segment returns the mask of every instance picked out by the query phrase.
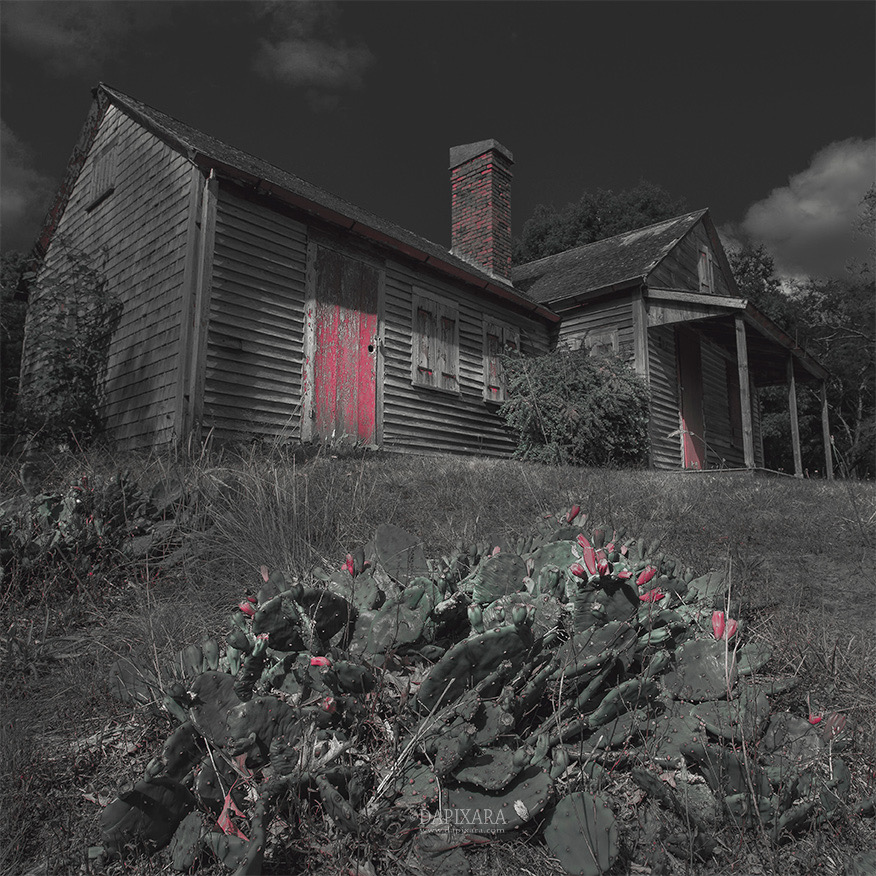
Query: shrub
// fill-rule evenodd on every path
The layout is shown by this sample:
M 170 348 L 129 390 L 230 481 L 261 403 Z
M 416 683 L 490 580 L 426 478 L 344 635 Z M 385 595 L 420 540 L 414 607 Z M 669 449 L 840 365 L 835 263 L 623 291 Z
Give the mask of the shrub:
M 77 443 L 84 447 L 102 431 L 101 405 L 110 341 L 121 313 L 121 303 L 109 290 L 103 274 L 85 253 L 66 248 L 58 279 L 43 282 L 33 295 L 31 306 L 38 308 L 38 321 L 32 317 L 31 323 L 38 328 L 38 336 L 27 336 L 27 344 L 34 344 L 39 348 L 28 352 L 35 367 L 19 398 L 18 425 L 26 434 L 39 436 L 43 441 Z
M 625 361 L 613 355 L 591 358 L 586 350 L 559 349 L 539 357 L 508 356 L 504 362 L 507 384 L 507 399 L 500 412 L 517 440 L 517 456 L 525 460 L 553 464 L 626 467 L 644 464 L 647 460 L 648 442 L 648 395 L 646 385 Z

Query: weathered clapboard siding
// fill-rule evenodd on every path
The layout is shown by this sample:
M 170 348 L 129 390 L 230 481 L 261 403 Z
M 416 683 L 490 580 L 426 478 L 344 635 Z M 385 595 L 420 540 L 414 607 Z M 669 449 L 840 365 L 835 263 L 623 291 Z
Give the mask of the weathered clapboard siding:
M 260 203 L 240 197 L 229 188 L 221 187 L 217 208 L 202 423 L 204 431 L 212 429 L 216 440 L 240 439 L 251 436 L 299 437 L 303 351 L 307 226 Z
M 682 444 L 679 432 L 680 426 L 676 346 L 674 327 L 660 326 L 648 329 L 649 355 L 649 383 L 651 398 L 650 438 L 651 444 L 651 464 L 655 469 L 677 469 L 683 465 Z
M 744 465 L 744 459 L 741 434 L 733 436 L 730 409 L 729 388 L 727 377 L 727 368 L 736 368 L 735 359 L 731 354 L 701 334 L 701 353 L 705 426 L 706 456 L 707 467 L 738 467 Z
M 690 230 L 648 276 L 648 282 L 651 287 L 700 292 L 698 267 L 700 246 L 708 246 L 714 260 L 713 274 L 715 287 L 713 293 L 722 296 L 729 296 L 734 294 L 722 269 L 721 264 L 710 241 L 702 220 Z
M 616 331 L 618 342 L 618 356 L 632 360 L 634 353 L 634 342 L 632 292 L 623 292 L 588 303 L 585 309 L 573 310 L 562 313 L 563 318 L 558 335 L 558 344 L 565 344 L 574 349 L 587 344 L 588 338 L 592 338 Z
M 387 262 L 384 307 L 383 404 L 383 445 L 386 449 L 417 452 L 474 452 L 490 455 L 505 455 L 514 450 L 514 444 L 493 406 L 483 400 L 484 373 L 483 364 L 483 317 L 520 328 L 521 348 L 524 353 L 545 352 L 548 346 L 548 330 L 544 325 L 514 314 L 489 300 L 474 296 L 455 286 L 392 260 Z M 412 385 L 411 372 L 412 342 L 412 298 L 416 288 L 459 308 L 459 394 Z
M 89 256 L 92 266 L 100 270 L 110 293 L 119 297 L 123 308 L 111 342 L 105 381 L 104 413 L 108 430 L 122 450 L 168 443 L 172 438 L 185 240 L 190 162 L 110 104 L 101 121 L 52 238 L 28 312 L 28 345 L 35 344 L 43 298 L 38 289 L 48 283 L 63 283 L 69 269 L 65 249 L 67 240 Z M 91 180 L 101 171 L 99 159 L 111 149 L 115 154 L 112 192 L 95 206 Z M 23 377 L 26 384 L 40 363 L 39 355 L 27 352 Z

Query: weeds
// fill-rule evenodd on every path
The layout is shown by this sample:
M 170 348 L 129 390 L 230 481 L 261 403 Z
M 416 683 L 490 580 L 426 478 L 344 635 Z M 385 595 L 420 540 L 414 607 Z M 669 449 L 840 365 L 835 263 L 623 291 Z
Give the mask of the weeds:
M 727 612 L 747 623 L 747 639 L 767 643 L 776 649 L 772 672 L 798 675 L 801 684 L 776 702 L 798 714 L 841 712 L 855 729 L 852 750 L 844 754 L 852 772 L 852 801 L 876 795 L 876 648 L 871 610 L 876 592 L 872 571 L 876 493 L 870 484 L 762 479 L 748 476 L 544 468 L 511 461 L 373 456 L 301 458 L 289 451 L 250 452 L 174 459 L 153 456 L 116 459 L 97 452 L 44 463 L 41 491 L 59 491 L 85 474 L 94 482 L 127 468 L 147 493 L 158 482 L 175 484 L 177 555 L 171 564 L 148 556 L 136 562 L 113 551 L 88 589 L 71 587 L 71 569 L 58 561 L 22 586 L 21 571 L 11 566 L 3 583 L 0 638 L 0 751 L 6 800 L 0 845 L 0 872 L 23 873 L 43 863 L 46 876 L 87 869 L 87 848 L 97 842 L 99 806 L 114 794 L 118 776 L 138 773 L 172 724 L 163 714 L 112 701 L 105 692 L 110 663 L 122 655 L 160 677 L 182 645 L 221 633 L 241 591 L 253 586 L 262 563 L 307 581 L 315 566 L 335 567 L 351 547 L 368 541 L 379 523 L 394 522 L 419 536 L 429 557 L 450 552 L 456 543 L 498 536 L 516 538 L 538 514 L 579 501 L 591 518 L 663 540 L 663 548 L 699 573 L 731 566 L 735 588 Z M 776 855 L 754 835 L 739 832 L 709 873 L 837 874 L 855 851 L 876 844 L 873 820 L 849 818 L 838 832 L 828 827 L 797 838 Z M 478 873 L 558 872 L 540 853 L 517 841 L 476 851 Z M 286 850 L 290 873 L 312 866 L 329 873 L 336 863 L 318 850 L 330 837 L 306 837 L 307 812 L 287 812 L 275 823 L 305 824 Z M 5 496 L 17 489 L 17 464 L 0 473 Z M 168 872 L 157 859 L 137 863 L 137 875 Z M 691 840 L 679 859 L 696 873 Z

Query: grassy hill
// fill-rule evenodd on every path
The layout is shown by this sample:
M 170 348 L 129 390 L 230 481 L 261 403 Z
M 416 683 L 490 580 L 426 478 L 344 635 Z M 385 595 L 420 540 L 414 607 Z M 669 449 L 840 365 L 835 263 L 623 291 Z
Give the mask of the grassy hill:
M 541 515 L 579 504 L 591 523 L 662 541 L 659 549 L 700 575 L 715 569 L 725 573 L 746 642 L 764 642 L 774 649 L 763 675 L 799 677 L 799 685 L 771 701 L 772 708 L 803 716 L 838 713 L 847 720 L 842 735 L 852 783 L 848 799 L 829 823 L 804 830 L 776 847 L 760 832 L 727 824 L 716 832 L 717 851 L 700 864 L 674 846 L 658 860 L 644 855 L 641 836 L 651 803 L 625 776 L 611 788 L 621 835 L 620 856 L 611 873 L 842 874 L 855 853 L 876 847 L 873 808 L 859 815 L 858 807 L 876 795 L 876 490 L 872 484 L 770 478 L 728 473 L 700 474 L 546 468 L 510 461 L 321 453 L 307 458 L 279 451 L 205 456 L 199 459 L 86 455 L 45 460 L 26 479 L 32 493 L 70 497 L 71 484 L 114 521 L 102 536 L 51 546 L 33 531 L 35 510 L 52 502 L 23 494 L 18 465 L 10 462 L 3 473 L 4 574 L 0 599 L 0 760 L 3 770 L 4 814 L 0 824 L 0 872 L 12 874 L 171 873 L 166 852 L 124 863 L 89 859 L 89 847 L 100 844 L 100 811 L 124 783 L 136 781 L 176 724 L 165 710 L 117 701 L 109 693 L 110 666 L 124 656 L 166 681 L 175 653 L 209 634 L 223 642 L 229 614 L 244 595 L 258 589 L 262 565 L 309 584 L 315 567 L 337 570 L 350 550 L 369 541 L 380 523 L 394 523 L 416 536 L 430 559 L 453 553 L 458 544 L 516 542 Z M 286 831 L 291 838 L 283 847 L 281 818 L 274 818 L 273 862 L 264 873 L 340 873 L 351 859 L 351 842 L 334 834 L 327 822 L 300 810 L 309 831 Z M 564 873 L 531 830 L 466 851 L 475 873 Z M 356 849 L 361 872 L 416 873 L 403 847 L 372 840 Z M 137 529 L 139 487 L 152 496 L 148 519 Z M 228 872 L 205 861 L 197 873 Z M 115 474 L 130 471 L 121 488 Z

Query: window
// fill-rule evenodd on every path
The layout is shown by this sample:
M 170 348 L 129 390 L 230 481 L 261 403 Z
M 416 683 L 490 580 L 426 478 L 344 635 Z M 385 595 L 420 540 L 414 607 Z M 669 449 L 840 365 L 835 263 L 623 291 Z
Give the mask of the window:
M 614 354 L 618 354 L 619 350 L 619 342 L 617 328 L 609 331 L 605 331 L 597 333 L 593 332 L 588 333 L 585 339 L 585 345 L 591 357 Z
M 485 400 L 498 403 L 505 401 L 506 395 L 506 387 L 504 370 L 502 364 L 502 355 L 520 350 L 520 336 L 519 329 L 485 319 L 483 325 L 483 362 L 484 382 L 483 395 Z
M 114 191 L 116 174 L 116 151 L 115 142 L 110 142 L 99 150 L 95 155 L 92 163 L 89 196 L 86 210 L 93 209 Z
M 414 385 L 452 392 L 459 392 L 459 323 L 458 310 L 454 305 L 416 291 L 412 298 L 412 381 Z
M 710 250 L 705 246 L 701 246 L 699 253 L 699 263 L 698 267 L 699 277 L 699 289 L 701 293 L 710 294 L 714 292 L 714 281 L 713 260 Z

